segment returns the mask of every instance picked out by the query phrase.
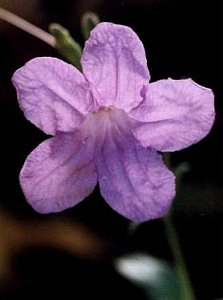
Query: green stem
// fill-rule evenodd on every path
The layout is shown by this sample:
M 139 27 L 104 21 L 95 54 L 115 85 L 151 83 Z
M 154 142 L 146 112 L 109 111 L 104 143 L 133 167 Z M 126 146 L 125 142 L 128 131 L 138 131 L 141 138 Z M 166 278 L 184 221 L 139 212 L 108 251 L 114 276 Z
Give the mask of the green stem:
M 180 285 L 181 285 L 182 296 L 181 300 L 196 300 L 192 286 L 184 259 L 179 241 L 177 232 L 173 223 L 171 219 L 171 215 L 170 214 L 163 218 L 166 230 L 168 240 L 176 266 L 176 269 Z

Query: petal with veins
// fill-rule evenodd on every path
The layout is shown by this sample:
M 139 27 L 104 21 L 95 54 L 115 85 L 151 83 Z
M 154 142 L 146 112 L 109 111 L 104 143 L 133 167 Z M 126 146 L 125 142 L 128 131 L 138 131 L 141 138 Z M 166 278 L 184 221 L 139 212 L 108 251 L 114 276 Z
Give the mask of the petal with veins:
M 83 68 L 83 72 L 88 80 L 95 89 L 95 94 L 101 106 L 108 106 L 113 105 L 118 108 L 128 109 L 137 105 L 142 99 L 140 92 L 144 84 L 150 79 L 148 70 L 144 47 L 138 37 L 133 30 L 126 26 L 111 24 L 113 23 L 99 23 L 91 33 L 90 37 L 85 45 L 81 61 Z
M 135 136 L 144 146 L 148 146 L 160 151 L 176 151 L 187 147 L 197 142 L 207 135 L 213 124 L 215 116 L 214 101 L 214 96 L 212 91 L 197 84 L 190 79 L 180 80 L 175 80 L 169 79 L 167 80 L 161 80 L 148 85 L 144 95 L 145 99 L 138 107 L 130 112 L 130 116 L 140 121 L 133 132 Z
M 127 218 L 139 222 L 161 217 L 167 213 L 174 197 L 175 193 L 174 175 L 167 168 L 164 164 L 160 155 L 155 151 L 151 149 L 144 149 L 141 145 L 136 143 L 136 140 L 132 136 L 124 135 L 117 131 L 109 131 L 106 136 L 97 157 L 97 167 L 98 177 L 101 193 L 108 204 L 116 211 Z
M 93 108 L 93 102 L 91 94 L 89 91 L 89 85 L 82 74 L 75 68 L 71 65 L 55 58 L 45 57 L 41 57 L 32 60 L 25 64 L 25 66 L 16 71 L 12 79 L 17 91 L 18 99 L 20 107 L 23 111 L 27 119 L 29 120 L 47 134 L 55 135 L 57 131 L 69 132 L 77 128 L 82 120 L 85 113 Z
M 73 206 L 85 198 L 92 192 L 97 180 L 93 156 L 93 142 L 87 141 L 86 137 L 79 132 L 81 131 L 77 131 L 74 133 L 62 133 L 41 143 L 28 157 L 20 173 L 20 181 L 22 188 L 27 200 L 34 209 L 41 213 L 57 212 Z

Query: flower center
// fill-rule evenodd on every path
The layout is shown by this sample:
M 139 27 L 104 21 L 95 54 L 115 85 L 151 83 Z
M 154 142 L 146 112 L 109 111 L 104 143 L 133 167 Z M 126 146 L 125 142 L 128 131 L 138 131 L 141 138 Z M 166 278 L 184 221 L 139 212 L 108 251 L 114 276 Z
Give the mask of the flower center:
M 101 111 L 107 112 L 112 110 L 116 108 L 113 106 L 105 107 L 101 106 L 98 111 L 99 112 L 103 112 Z
M 100 107 L 99 110 L 89 113 L 85 121 L 84 120 L 83 128 L 85 132 L 93 136 L 97 135 L 95 136 L 101 137 L 104 135 L 108 134 L 111 130 L 114 131 L 121 131 L 125 130 L 124 131 L 128 128 L 129 124 L 128 118 L 126 114 L 123 110 L 111 106 L 109 107 Z
M 96 111 L 95 111 L 91 113 L 96 114 L 102 116 L 109 116 L 112 112 L 116 110 L 117 109 L 113 106 L 106 107 L 102 106 Z

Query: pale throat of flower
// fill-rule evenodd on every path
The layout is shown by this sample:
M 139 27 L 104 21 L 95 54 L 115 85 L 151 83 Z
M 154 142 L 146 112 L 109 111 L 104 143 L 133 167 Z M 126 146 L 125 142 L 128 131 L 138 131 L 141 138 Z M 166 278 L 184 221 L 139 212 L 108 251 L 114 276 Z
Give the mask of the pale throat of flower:
M 119 109 L 113 106 L 102 106 L 98 109 L 88 114 L 84 122 L 83 123 L 82 129 L 83 129 L 86 135 L 97 136 L 101 138 L 107 134 L 112 131 L 118 133 L 124 132 L 128 129 L 129 125 L 129 119 L 126 113 L 121 109 Z
M 101 106 L 95 110 L 90 113 L 87 118 L 93 122 L 95 122 L 103 126 L 104 125 L 115 122 L 116 119 L 120 113 L 120 110 L 115 107 L 111 105 L 112 106 Z

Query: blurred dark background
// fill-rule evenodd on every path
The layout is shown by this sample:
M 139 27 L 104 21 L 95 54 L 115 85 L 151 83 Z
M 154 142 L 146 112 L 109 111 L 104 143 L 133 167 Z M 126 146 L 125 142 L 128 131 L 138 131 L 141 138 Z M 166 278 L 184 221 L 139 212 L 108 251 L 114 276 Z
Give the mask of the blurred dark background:
M 158 220 L 142 224 L 131 238 L 127 235 L 129 221 L 112 211 L 103 200 L 97 188 L 91 196 L 77 206 L 57 215 L 37 215 L 26 202 L 18 183 L 18 174 L 26 157 L 46 136 L 25 119 L 17 104 L 16 94 L 11 82 L 12 73 L 30 59 L 39 56 L 50 56 L 61 57 L 54 49 L 26 33 L 0 20 L 0 94 L 1 162 L 0 227 L 0 299 L 22 296 L 32 299 L 54 298 L 69 299 L 128 299 L 144 299 L 143 293 L 136 287 L 116 273 L 112 266 L 113 258 L 134 251 L 142 251 L 172 263 L 172 257 L 166 239 L 162 221 Z M 139 36 L 145 47 L 152 81 L 170 77 L 177 79 L 190 77 L 201 85 L 211 88 L 216 95 L 216 121 L 210 134 L 199 143 L 187 149 L 171 155 L 173 166 L 185 161 L 191 165 L 191 169 L 184 177 L 183 182 L 178 191 L 178 196 L 174 204 L 174 218 L 194 288 L 198 299 L 209 300 L 223 297 L 222 285 L 223 257 L 222 237 L 223 229 L 223 176 L 222 159 L 223 155 L 222 138 L 223 126 L 222 25 L 222 1 L 180 0 L 125 0 L 121 1 L 109 0 L 80 1 L 72 0 L 55 1 L 51 0 L 1 0 L 0 5 L 47 31 L 49 23 L 56 22 L 69 29 L 75 39 L 83 45 L 84 41 L 80 29 L 80 20 L 83 13 L 89 10 L 96 12 L 101 20 L 130 26 Z

